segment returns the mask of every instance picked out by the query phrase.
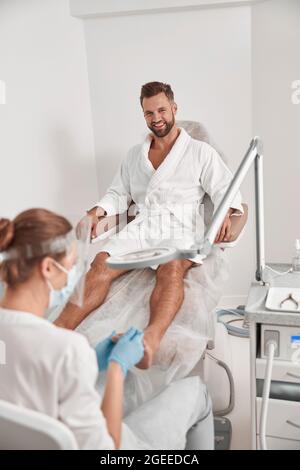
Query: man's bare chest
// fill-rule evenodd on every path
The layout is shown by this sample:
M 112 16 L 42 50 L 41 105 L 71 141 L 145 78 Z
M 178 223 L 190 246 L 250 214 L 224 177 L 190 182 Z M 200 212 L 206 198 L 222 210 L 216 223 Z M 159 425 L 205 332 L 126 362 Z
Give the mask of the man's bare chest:
M 148 157 L 154 169 L 157 169 L 161 164 L 167 156 L 169 152 L 169 149 L 163 150 L 152 149 L 150 148 L 148 155 Z

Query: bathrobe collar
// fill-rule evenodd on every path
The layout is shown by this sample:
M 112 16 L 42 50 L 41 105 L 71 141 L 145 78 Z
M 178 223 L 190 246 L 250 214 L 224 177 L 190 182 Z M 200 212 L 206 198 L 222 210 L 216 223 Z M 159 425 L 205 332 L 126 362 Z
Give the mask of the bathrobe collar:
M 172 148 L 158 168 L 154 170 L 149 159 L 149 151 L 151 143 L 153 139 L 153 134 L 148 134 L 142 146 L 142 154 L 144 159 L 146 159 L 147 165 L 151 167 L 154 171 L 148 186 L 148 191 L 153 189 L 159 185 L 163 179 L 170 176 L 175 170 L 178 164 L 182 158 L 185 151 L 191 139 L 191 138 L 183 128 L 178 128 L 180 129 L 180 133 L 175 142 Z

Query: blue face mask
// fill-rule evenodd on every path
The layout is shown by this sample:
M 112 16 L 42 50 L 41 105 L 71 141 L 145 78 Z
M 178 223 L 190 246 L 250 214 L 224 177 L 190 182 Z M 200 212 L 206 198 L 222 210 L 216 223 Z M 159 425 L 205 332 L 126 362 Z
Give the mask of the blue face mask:
M 55 261 L 55 265 L 61 270 L 67 274 L 67 281 L 66 285 L 62 288 L 58 290 L 53 288 L 50 282 L 51 281 L 47 281 L 50 291 L 49 295 L 48 310 L 49 313 L 55 309 L 59 307 L 63 307 L 68 300 L 71 296 L 80 278 L 82 273 L 79 272 L 77 265 L 75 265 L 68 271 L 61 265 Z

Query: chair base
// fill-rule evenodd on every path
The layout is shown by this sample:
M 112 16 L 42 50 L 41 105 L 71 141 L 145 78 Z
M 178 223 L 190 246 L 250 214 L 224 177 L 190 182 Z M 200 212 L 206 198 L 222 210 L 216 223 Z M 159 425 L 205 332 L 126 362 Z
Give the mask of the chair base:
M 215 450 L 228 450 L 230 449 L 232 433 L 232 428 L 230 420 L 228 418 L 220 417 L 216 417 L 214 418 L 215 444 Z

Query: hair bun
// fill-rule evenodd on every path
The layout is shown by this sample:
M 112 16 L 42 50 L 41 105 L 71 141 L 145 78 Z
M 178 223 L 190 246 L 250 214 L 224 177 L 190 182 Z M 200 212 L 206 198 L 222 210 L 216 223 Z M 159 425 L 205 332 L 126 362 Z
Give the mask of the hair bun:
M 6 250 L 10 245 L 13 239 L 14 235 L 14 226 L 13 222 L 8 219 L 1 219 L 0 217 L 0 252 Z

